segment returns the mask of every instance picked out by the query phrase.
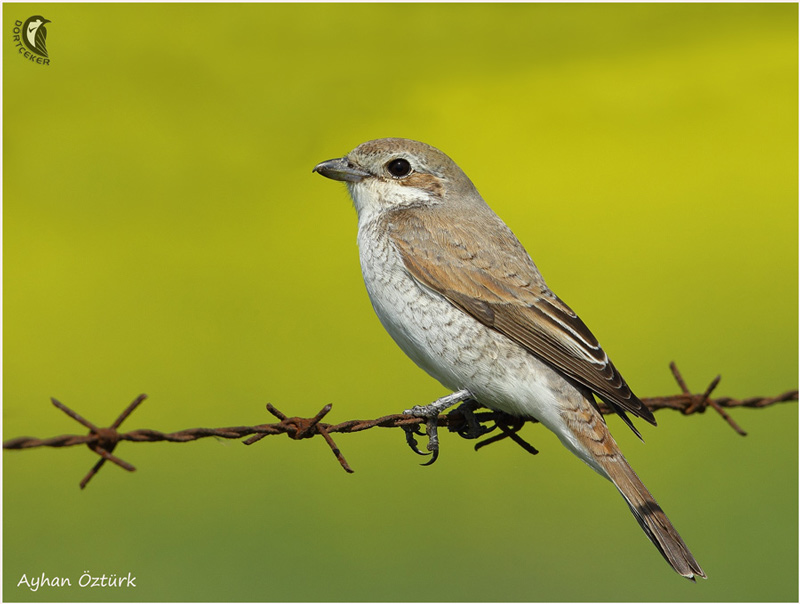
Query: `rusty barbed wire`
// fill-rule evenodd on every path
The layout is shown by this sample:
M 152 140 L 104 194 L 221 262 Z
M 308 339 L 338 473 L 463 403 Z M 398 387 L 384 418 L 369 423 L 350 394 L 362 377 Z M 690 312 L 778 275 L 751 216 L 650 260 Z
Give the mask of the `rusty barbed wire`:
M 416 446 L 415 434 L 429 437 L 433 442 L 436 427 L 444 427 L 466 438 L 477 438 L 497 429 L 499 433 L 475 444 L 475 450 L 508 438 L 533 455 L 539 452 L 517 434 L 526 423 L 537 423 L 532 419 L 516 418 L 500 412 L 488 411 L 472 414 L 466 404 L 431 420 L 406 414 L 393 414 L 369 420 L 350 420 L 336 424 L 321 422 L 333 406 L 327 403 L 313 418 L 288 417 L 272 405 L 267 403 L 267 411 L 281 421 L 269 424 L 212 428 L 194 428 L 168 433 L 150 429 L 140 429 L 120 434 L 119 427 L 148 396 L 142 394 L 132 401 L 109 427 L 101 429 L 53 397 L 52 404 L 90 431 L 84 435 L 62 435 L 44 439 L 25 437 L 10 439 L 3 443 L 3 449 L 18 450 L 42 447 L 67 447 L 86 444 L 100 458 L 80 483 L 82 490 L 108 460 L 132 473 L 136 468 L 112 453 L 120 441 L 137 442 L 188 442 L 210 437 L 230 439 L 246 438 L 243 443 L 250 446 L 269 435 L 284 434 L 295 440 L 321 435 L 345 471 L 354 472 L 331 436 L 334 433 L 353 433 L 377 427 L 390 428 L 400 427 L 406 430 L 408 443 L 415 452 L 423 454 Z M 711 395 L 720 381 L 720 376 L 715 377 L 702 394 L 692 394 L 674 363 L 669 366 L 682 392 L 672 396 L 641 398 L 642 402 L 652 411 L 672 409 L 687 415 L 705 412 L 707 408 L 713 408 L 741 436 L 747 435 L 724 409 L 740 407 L 761 408 L 781 402 L 798 401 L 798 390 L 791 390 L 775 397 L 755 397 L 740 399 L 725 397 L 712 399 Z M 599 403 L 600 413 L 607 414 L 614 412 L 607 404 Z M 475 433 L 476 420 L 480 424 L 492 422 L 492 427 L 482 427 Z M 427 424 L 427 434 L 419 430 L 420 424 Z M 431 460 L 427 465 L 436 460 L 437 447 Z

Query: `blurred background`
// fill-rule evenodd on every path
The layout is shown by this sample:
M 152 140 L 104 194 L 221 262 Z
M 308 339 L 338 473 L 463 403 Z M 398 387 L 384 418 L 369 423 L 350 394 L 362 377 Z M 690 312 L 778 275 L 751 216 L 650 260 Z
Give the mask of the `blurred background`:
M 358 266 L 355 215 L 344 187 L 310 172 L 317 162 L 344 154 L 366 139 L 397 136 L 424 140 L 452 156 L 529 250 L 551 287 L 583 317 L 640 397 L 678 393 L 667 366 L 674 359 L 696 392 L 721 373 L 720 397 L 772 396 L 797 387 L 797 6 L 792 4 L 318 5 L 3 4 L 4 333 L 3 438 L 85 432 L 49 403 L 52 395 L 98 425 L 108 425 L 138 393 L 150 397 L 122 427 L 163 430 L 272 422 L 264 407 L 269 401 L 288 415 L 311 416 L 331 402 L 330 422 L 376 417 L 434 400 L 446 392 L 398 350 L 372 313 Z M 714 413 L 690 417 L 659 411 L 657 429 L 640 422 L 643 445 L 615 418 L 608 421 L 627 457 L 674 522 L 710 578 L 693 585 L 672 572 L 642 533 L 616 491 L 571 455 L 539 425 L 522 434 L 542 452 L 535 459 L 508 441 L 474 452 L 471 443 L 444 433 L 441 459 L 423 469 L 397 429 L 336 437 L 355 474 L 343 473 L 322 439 L 300 442 L 273 436 L 253 446 L 211 439 L 187 444 L 120 444 L 115 453 L 138 468 L 134 475 L 109 465 L 81 492 L 77 484 L 97 459 L 86 447 L 3 452 L 3 598 L 7 601 L 796 601 L 798 597 L 797 404 L 731 412 L 749 434 L 742 438 Z M 12 24 L 38 14 L 47 18 L 49 66 L 34 65 L 16 53 Z M 77 588 L 82 573 L 137 577 L 136 588 Z M 72 588 L 30 590 L 17 583 L 40 574 L 71 578 Z

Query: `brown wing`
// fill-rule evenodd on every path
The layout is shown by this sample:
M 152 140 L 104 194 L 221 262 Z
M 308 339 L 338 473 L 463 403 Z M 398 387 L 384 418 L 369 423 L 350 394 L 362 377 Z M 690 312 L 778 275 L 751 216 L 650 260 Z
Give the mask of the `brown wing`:
M 451 215 L 442 221 L 435 212 L 422 213 L 409 209 L 393 213 L 387 220 L 387 227 L 406 267 L 416 280 L 442 295 L 458 308 L 517 343 L 536 356 L 591 390 L 615 409 L 635 431 L 623 412 L 627 411 L 655 425 L 653 414 L 632 392 L 588 328 L 573 311 L 547 288 L 539 272 L 522 246 L 502 221 L 489 211 L 454 222 Z

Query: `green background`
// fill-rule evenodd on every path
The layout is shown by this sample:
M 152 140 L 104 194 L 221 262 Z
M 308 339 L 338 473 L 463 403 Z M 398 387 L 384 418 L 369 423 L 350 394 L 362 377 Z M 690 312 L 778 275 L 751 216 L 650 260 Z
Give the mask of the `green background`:
M 640 397 L 674 394 L 668 362 L 674 359 L 695 391 L 721 372 L 720 396 L 774 395 L 797 386 L 797 5 L 119 5 L 3 5 L 4 160 L 4 438 L 84 432 L 48 402 L 53 395 L 97 424 L 108 425 L 140 391 L 151 396 L 123 427 L 165 430 L 263 423 L 269 401 L 289 415 L 310 416 L 331 402 L 330 422 L 383 416 L 446 393 L 402 355 L 374 317 L 361 280 L 355 243 L 356 219 L 344 187 L 311 173 L 312 166 L 373 138 L 400 136 L 428 141 L 455 159 L 530 251 L 552 288 L 582 315 Z M 398 430 L 377 430 L 335 438 L 357 473 L 343 473 L 322 439 L 299 442 L 272 436 L 251 447 L 212 439 L 184 445 L 122 443 L 115 452 L 138 468 L 134 475 L 109 466 L 82 492 L 77 483 L 97 458 L 85 447 L 4 452 L 4 600 L 65 600 L 748 601 L 798 599 L 797 404 L 790 404 L 731 413 L 750 434 L 740 438 L 714 413 L 690 417 L 660 411 L 657 430 L 639 422 L 647 444 L 642 446 L 617 419 L 608 420 L 622 447 L 710 576 L 695 585 L 673 574 L 641 532 L 615 490 L 575 459 L 539 425 L 523 432 L 542 452 L 534 459 L 509 442 L 474 452 L 471 443 L 445 433 L 440 462 L 422 469 Z M 18 55 L 10 36 L 13 22 L 35 14 L 46 16 L 51 66 L 34 65 Z M 137 576 L 136 589 L 81 589 L 76 585 L 83 572 Z M 41 574 L 71 578 L 73 587 L 32 592 L 16 583 Z

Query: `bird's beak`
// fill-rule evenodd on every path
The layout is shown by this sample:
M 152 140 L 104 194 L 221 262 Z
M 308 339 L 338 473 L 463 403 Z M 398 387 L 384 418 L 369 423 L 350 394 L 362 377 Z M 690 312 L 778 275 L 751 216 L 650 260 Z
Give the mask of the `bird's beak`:
M 347 158 L 338 158 L 325 161 L 318 164 L 313 171 L 333 180 L 351 182 L 358 182 L 371 174 L 351 164 Z

